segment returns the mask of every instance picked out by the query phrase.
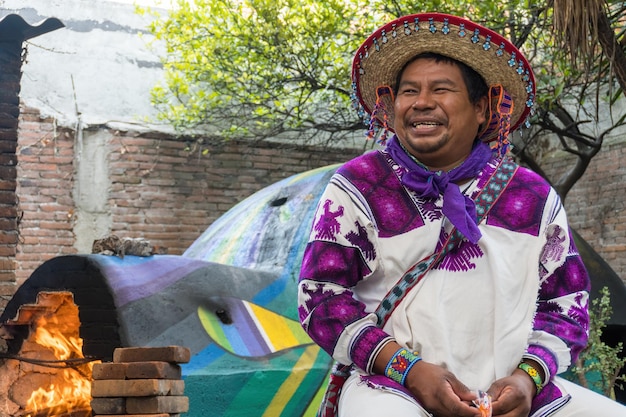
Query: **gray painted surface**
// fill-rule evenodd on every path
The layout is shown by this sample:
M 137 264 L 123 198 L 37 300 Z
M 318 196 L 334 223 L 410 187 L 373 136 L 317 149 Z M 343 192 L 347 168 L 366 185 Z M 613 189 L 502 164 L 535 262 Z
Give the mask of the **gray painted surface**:
M 61 125 L 75 127 L 81 118 L 83 126 L 96 125 L 107 125 L 114 127 L 130 125 L 139 130 L 146 129 L 168 131 L 169 127 L 156 124 L 156 113 L 150 103 L 150 89 L 162 79 L 162 69 L 158 54 L 158 44 L 150 44 L 154 39 L 146 30 L 151 17 L 138 15 L 132 2 L 124 3 L 108 0 L 4 0 L 0 5 L 0 16 L 19 13 L 31 26 L 49 17 L 56 17 L 64 23 L 66 27 L 25 42 L 28 52 L 23 68 L 21 99 L 25 105 L 39 109 L 44 116 L 55 116 Z M 164 14 L 166 9 L 158 9 Z

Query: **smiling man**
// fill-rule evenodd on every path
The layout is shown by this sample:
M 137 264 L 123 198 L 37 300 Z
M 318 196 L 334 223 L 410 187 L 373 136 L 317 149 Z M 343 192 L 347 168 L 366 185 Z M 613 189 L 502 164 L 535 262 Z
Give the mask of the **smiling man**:
M 401 17 L 376 30 L 357 51 L 353 64 L 354 99 L 364 114 L 370 115 L 370 132 L 384 142 L 392 134 L 384 149 L 367 153 L 340 166 L 321 197 L 302 263 L 299 286 L 299 314 L 302 325 L 312 339 L 337 360 L 319 417 L 431 416 L 452 417 L 626 416 L 626 408 L 607 398 L 560 378 L 587 343 L 589 278 L 572 238 L 560 198 L 547 182 L 531 171 L 518 166 L 507 156 L 508 134 L 522 125 L 530 113 L 534 97 L 534 78 L 527 61 L 516 47 L 495 32 L 455 16 L 431 13 Z
M 470 153 L 480 127 L 486 122 L 487 98 L 487 86 L 480 76 L 464 64 L 436 54 L 421 54 L 413 59 L 401 70 L 395 91 L 394 114 L 394 130 L 399 141 L 405 150 L 432 170 L 448 171 L 461 164 Z M 468 81 L 479 92 L 471 99 L 463 74 L 467 74 Z

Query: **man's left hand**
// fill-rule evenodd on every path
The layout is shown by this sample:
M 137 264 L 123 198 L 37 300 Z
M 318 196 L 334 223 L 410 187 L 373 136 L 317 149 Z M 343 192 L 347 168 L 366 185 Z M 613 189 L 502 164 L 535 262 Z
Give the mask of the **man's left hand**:
M 532 380 L 524 371 L 517 369 L 511 376 L 500 379 L 494 382 L 488 391 L 492 398 L 493 416 L 510 417 L 527 417 L 530 412 L 532 400 L 535 396 L 536 390 L 535 384 Z

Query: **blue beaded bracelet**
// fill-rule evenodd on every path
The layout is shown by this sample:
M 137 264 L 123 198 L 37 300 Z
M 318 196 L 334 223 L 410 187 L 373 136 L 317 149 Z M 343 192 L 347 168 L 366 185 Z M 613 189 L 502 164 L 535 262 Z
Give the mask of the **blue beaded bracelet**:
M 422 359 L 417 352 L 412 352 L 404 348 L 402 348 L 396 351 L 388 363 L 385 369 L 385 375 L 391 379 L 403 385 L 405 382 L 407 374 L 414 365 Z

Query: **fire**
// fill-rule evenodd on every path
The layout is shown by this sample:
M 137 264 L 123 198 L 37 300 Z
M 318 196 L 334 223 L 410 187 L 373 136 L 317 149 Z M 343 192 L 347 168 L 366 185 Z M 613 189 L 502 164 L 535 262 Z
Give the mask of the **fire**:
M 52 382 L 46 387 L 41 387 L 34 391 L 27 402 L 26 408 L 29 412 L 28 416 L 53 416 L 66 413 L 72 410 L 83 409 L 91 410 L 91 379 L 93 362 L 83 361 L 84 357 L 82 352 L 83 342 L 80 337 L 70 336 L 78 333 L 78 323 L 67 323 L 73 320 L 59 320 L 57 315 L 45 317 L 41 316 L 37 318 L 36 325 L 30 337 L 31 341 L 53 354 L 55 359 L 50 363 L 56 370 Z

